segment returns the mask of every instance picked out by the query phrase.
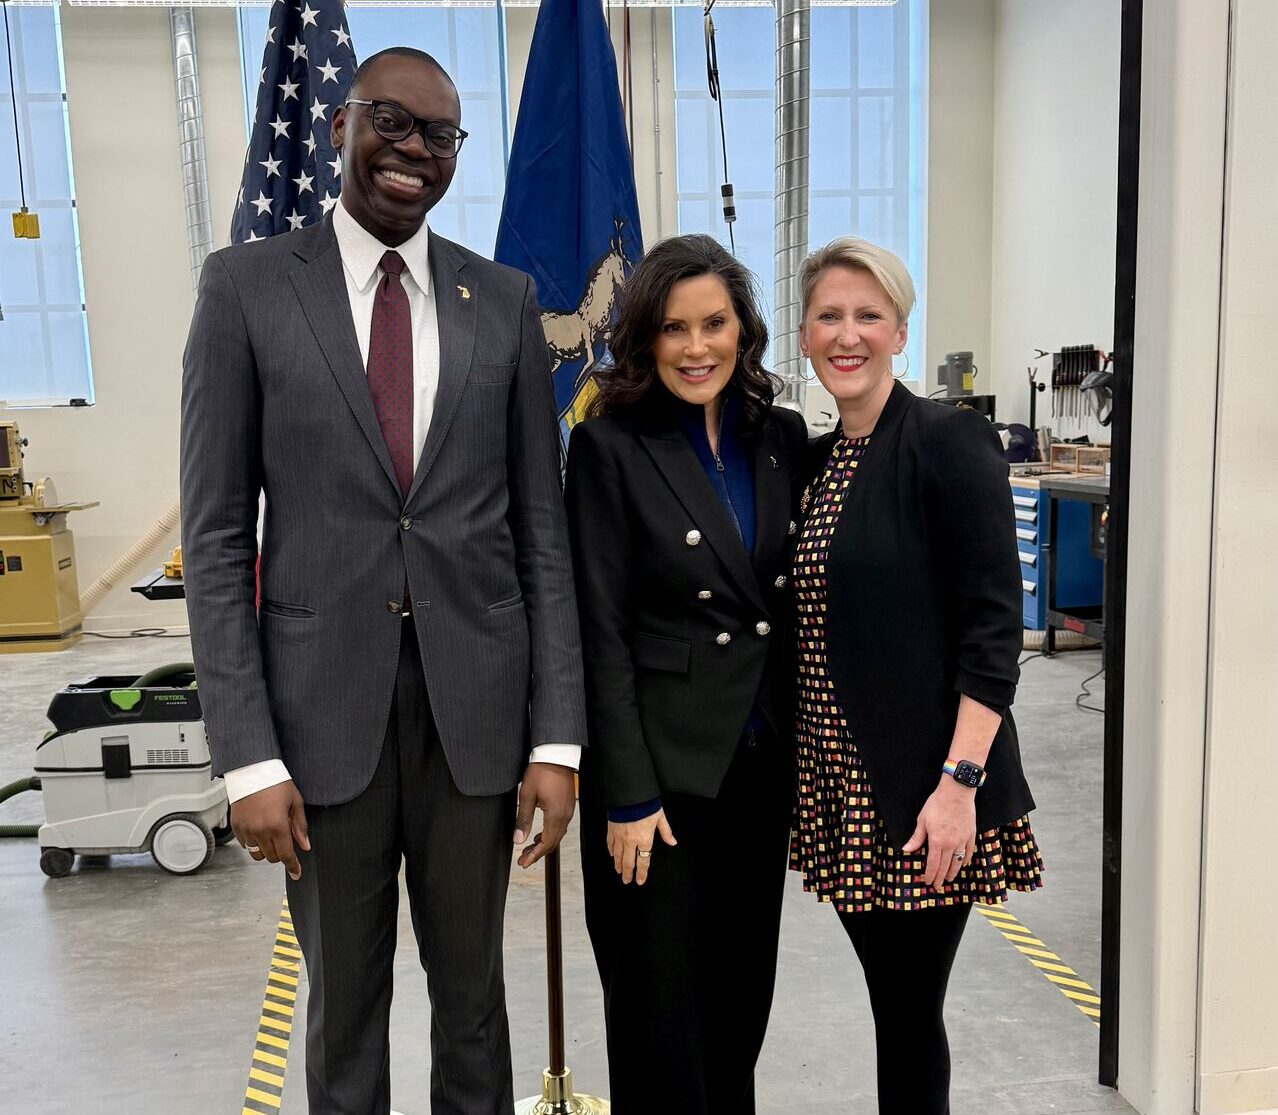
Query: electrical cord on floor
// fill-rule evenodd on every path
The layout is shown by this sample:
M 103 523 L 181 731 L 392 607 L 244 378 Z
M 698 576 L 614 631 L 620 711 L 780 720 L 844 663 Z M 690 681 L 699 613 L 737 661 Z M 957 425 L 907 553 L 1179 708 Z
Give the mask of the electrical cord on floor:
M 1103 665 L 1099 670 L 1084 680 L 1081 684 L 1081 692 L 1076 695 L 1075 703 L 1078 708 L 1086 711 L 1103 714 L 1105 711 L 1103 707 L 1098 707 L 1085 703 L 1084 698 L 1093 695 L 1088 687 L 1088 683 L 1102 675 L 1106 671 Z
M 1036 658 L 1040 658 L 1045 656 L 1044 652 L 1038 651 L 1029 654 L 1022 658 L 1018 662 L 1018 667 L 1023 665 Z
M 145 638 L 189 638 L 188 634 L 170 633 L 167 629 L 159 628 L 141 628 L 124 635 L 114 635 L 95 632 L 83 632 L 83 635 L 102 639 L 113 640 Z

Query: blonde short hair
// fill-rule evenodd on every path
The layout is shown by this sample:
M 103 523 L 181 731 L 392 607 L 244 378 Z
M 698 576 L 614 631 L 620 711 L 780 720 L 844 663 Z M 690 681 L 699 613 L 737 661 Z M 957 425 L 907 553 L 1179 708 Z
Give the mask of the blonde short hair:
M 824 271 L 835 266 L 864 270 L 873 276 L 882 288 L 895 309 L 899 325 L 906 321 L 915 304 L 916 297 L 913 283 L 905 263 L 895 254 L 862 238 L 846 236 L 835 239 L 808 255 L 801 268 L 802 313 L 806 316 L 815 285 Z

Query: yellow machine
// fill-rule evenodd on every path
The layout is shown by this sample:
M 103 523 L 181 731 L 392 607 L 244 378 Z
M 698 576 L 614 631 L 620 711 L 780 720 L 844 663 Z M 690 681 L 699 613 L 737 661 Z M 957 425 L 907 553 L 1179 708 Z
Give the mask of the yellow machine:
M 64 649 L 77 643 L 82 633 L 73 536 L 66 524 L 67 512 L 96 507 L 99 501 L 68 503 L 59 500 L 51 478 L 42 478 L 29 485 L 23 478 L 22 448 L 25 444 L 14 421 L 0 421 L 0 653 Z

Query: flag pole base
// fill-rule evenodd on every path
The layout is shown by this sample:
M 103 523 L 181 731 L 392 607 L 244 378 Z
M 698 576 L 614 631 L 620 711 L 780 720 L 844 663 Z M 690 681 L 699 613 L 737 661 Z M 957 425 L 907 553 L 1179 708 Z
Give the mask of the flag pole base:
M 554 1074 L 548 1069 L 543 1072 L 543 1092 L 541 1097 L 533 1097 L 519 1101 L 515 1106 L 516 1115 L 609 1115 L 610 1105 L 606 1099 L 590 1096 L 573 1094 L 571 1069 L 566 1069 L 560 1074 Z

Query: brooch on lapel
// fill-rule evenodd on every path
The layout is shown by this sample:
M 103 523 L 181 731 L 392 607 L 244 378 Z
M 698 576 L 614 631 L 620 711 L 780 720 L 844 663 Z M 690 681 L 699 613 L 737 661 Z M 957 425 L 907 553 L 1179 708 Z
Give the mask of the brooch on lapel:
M 801 495 L 800 502 L 800 512 L 802 517 L 806 517 L 811 499 L 812 491 L 812 485 L 810 482 L 804 489 Z
M 459 284 L 456 289 L 459 291 L 463 300 L 468 300 L 471 296 L 467 287 Z
M 771 466 L 772 470 L 779 470 L 780 467 L 777 458 L 774 456 L 770 456 L 769 459 Z

